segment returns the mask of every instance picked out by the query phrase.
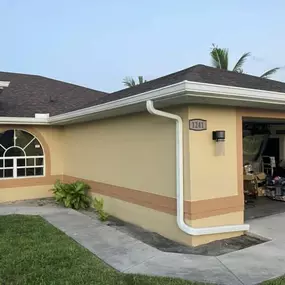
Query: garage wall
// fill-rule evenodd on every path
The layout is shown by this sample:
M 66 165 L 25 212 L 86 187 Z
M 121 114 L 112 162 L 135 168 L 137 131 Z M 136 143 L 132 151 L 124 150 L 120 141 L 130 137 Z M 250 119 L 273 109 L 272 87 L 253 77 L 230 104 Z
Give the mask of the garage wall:
M 236 233 L 228 233 L 200 236 L 191 236 L 181 231 L 176 224 L 176 215 L 159 211 L 117 199 L 95 193 L 94 196 L 103 198 L 106 211 L 111 214 L 116 216 L 121 219 L 139 225 L 147 230 L 159 233 L 165 237 L 178 242 L 193 246 L 196 246 L 218 240 L 241 235 L 240 231 Z M 203 227 L 223 225 L 239 224 L 243 223 L 243 211 L 239 212 L 235 212 L 206 218 L 197 219 L 192 221 L 188 219 L 185 220 L 187 224 L 191 225 L 194 227 Z
M 201 118 L 207 120 L 207 131 L 189 131 L 189 157 L 190 161 L 191 201 L 204 200 L 238 195 L 237 148 L 237 116 L 235 108 L 227 108 L 203 106 L 194 106 L 189 108 L 189 119 Z M 216 143 L 212 139 L 212 132 L 216 130 L 225 130 L 226 134 L 226 139 L 224 145 L 225 151 L 225 155 L 219 156 L 216 155 Z
M 196 245 L 232 236 L 236 236 L 243 233 L 235 233 L 194 237 L 184 234 L 176 225 L 175 155 L 175 122 L 145 113 L 132 115 L 87 123 L 75 125 L 66 126 L 64 130 L 64 180 L 68 183 L 79 178 L 91 185 L 93 194 L 104 197 L 106 211 L 122 219 L 139 225 L 149 230 L 153 230 L 165 236 L 181 242 Z M 198 227 L 203 227 L 227 224 L 243 224 L 243 204 L 238 195 L 237 168 L 237 122 L 235 109 L 212 109 L 200 106 L 190 107 L 186 106 L 179 109 L 168 110 L 178 114 L 183 118 L 184 136 L 184 172 L 185 218 L 188 223 Z M 225 129 L 227 134 L 226 151 L 226 157 L 216 157 L 214 151 L 214 145 L 211 131 L 216 129 Z M 193 134 L 189 132 L 189 118 L 198 118 L 208 119 L 208 131 Z M 189 161 L 192 165 L 189 171 Z
M 175 197 L 175 123 L 171 120 L 162 118 L 145 113 L 138 114 L 82 124 L 68 126 L 65 128 L 64 167 L 64 174 L 69 176 L 78 177 L 94 181 L 140 191 L 171 197 Z M 187 107 L 177 112 L 187 118 Z

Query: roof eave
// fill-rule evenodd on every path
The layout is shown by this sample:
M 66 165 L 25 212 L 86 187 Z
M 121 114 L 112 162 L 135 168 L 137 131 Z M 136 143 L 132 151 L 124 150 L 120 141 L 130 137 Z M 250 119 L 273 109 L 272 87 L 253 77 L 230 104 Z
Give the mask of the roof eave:
M 65 125 L 80 122 L 101 119 L 114 116 L 118 116 L 130 113 L 140 112 L 146 110 L 145 101 L 152 99 L 159 107 L 163 107 L 181 104 L 209 104 L 225 106 L 237 106 L 257 108 L 264 108 L 280 110 L 284 110 L 285 102 L 285 93 L 277 92 L 273 92 L 261 90 L 211 84 L 186 81 L 182 82 L 128 97 L 98 105 L 46 118 L 30 118 L 0 117 L 0 124 L 19 124 L 42 125 Z

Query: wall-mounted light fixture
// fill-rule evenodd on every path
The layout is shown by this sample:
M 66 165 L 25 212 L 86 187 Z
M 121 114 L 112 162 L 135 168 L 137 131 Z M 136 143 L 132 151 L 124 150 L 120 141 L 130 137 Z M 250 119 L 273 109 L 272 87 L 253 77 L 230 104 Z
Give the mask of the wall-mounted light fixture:
M 215 149 L 215 155 L 218 156 L 224 156 L 225 154 L 225 131 L 223 130 L 217 130 L 212 132 L 212 139 L 216 142 Z
M 223 130 L 216 130 L 218 131 L 213 131 L 212 135 L 213 134 L 212 138 L 213 136 L 213 140 L 215 140 L 217 142 L 221 141 L 225 141 L 225 131 Z

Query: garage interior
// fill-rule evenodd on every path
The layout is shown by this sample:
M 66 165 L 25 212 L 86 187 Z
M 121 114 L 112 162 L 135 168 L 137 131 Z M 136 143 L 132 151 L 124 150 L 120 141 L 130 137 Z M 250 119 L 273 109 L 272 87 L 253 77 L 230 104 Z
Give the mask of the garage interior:
M 285 120 L 267 120 L 259 118 L 243 118 L 243 167 L 245 207 L 245 220 L 264 217 L 285 212 Z

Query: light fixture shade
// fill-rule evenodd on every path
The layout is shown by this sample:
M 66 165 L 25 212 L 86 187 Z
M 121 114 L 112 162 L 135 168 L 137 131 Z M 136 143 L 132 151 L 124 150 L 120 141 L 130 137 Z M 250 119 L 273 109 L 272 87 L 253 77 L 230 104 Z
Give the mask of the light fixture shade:
M 225 141 L 225 131 L 223 130 L 217 130 L 212 132 L 213 137 L 212 135 L 213 140 L 218 141 Z

